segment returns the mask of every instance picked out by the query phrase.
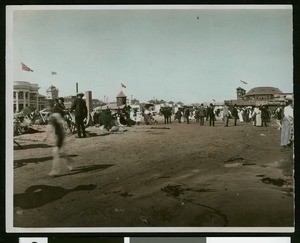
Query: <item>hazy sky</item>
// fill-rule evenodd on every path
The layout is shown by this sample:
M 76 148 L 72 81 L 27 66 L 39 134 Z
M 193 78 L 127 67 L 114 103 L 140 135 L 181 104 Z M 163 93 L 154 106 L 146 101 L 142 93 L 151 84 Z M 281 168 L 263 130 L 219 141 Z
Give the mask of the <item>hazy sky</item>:
M 62 7 L 51 11 L 49 6 L 43 6 L 37 10 L 32 10 L 32 6 L 26 6 L 19 10 L 13 11 L 13 23 L 7 27 L 12 31 L 12 46 L 13 52 L 7 57 L 12 59 L 13 80 L 22 80 L 40 84 L 40 94 L 46 94 L 46 89 L 52 84 L 60 90 L 59 96 L 75 95 L 77 81 L 80 91 L 92 90 L 94 98 L 103 100 L 105 95 L 112 102 L 122 89 L 128 98 L 132 97 L 144 102 L 154 98 L 188 103 L 209 101 L 213 100 L 236 99 L 236 87 L 242 87 L 247 91 L 256 86 L 271 86 L 279 88 L 284 92 L 293 92 L 292 7 L 287 5 L 282 8 L 260 9 L 225 9 L 219 8 L 211 9 L 188 6 L 192 9 L 178 9 L 178 7 L 170 9 L 97 9 L 92 6 L 88 9 L 67 10 Z M 21 61 L 35 71 L 33 73 L 21 70 Z M 55 71 L 58 75 L 51 75 L 51 71 Z M 127 88 L 121 88 L 121 83 L 125 84 Z M 247 85 L 243 84 L 240 80 L 247 81 Z

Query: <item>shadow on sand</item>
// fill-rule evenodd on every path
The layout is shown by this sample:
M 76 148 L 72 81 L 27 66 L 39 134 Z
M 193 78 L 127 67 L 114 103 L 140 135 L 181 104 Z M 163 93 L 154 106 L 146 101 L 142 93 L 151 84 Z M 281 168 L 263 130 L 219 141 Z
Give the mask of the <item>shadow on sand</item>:
M 82 166 L 74 168 L 71 172 L 66 174 L 56 176 L 54 177 L 59 177 L 71 175 L 83 173 L 94 172 L 96 172 L 104 170 L 114 165 L 115 164 L 106 164 L 102 165 L 92 165 Z
M 46 157 L 34 158 L 22 159 L 18 160 L 14 160 L 14 169 L 22 167 L 30 163 L 32 163 L 39 164 L 37 163 L 48 161 L 53 159 L 53 157 L 52 156 L 48 156 Z M 68 157 L 76 157 L 79 155 L 68 155 Z
M 44 144 L 29 144 L 25 145 L 19 144 L 19 146 L 14 146 L 14 150 L 30 149 L 43 148 L 48 148 L 53 147 L 52 145 Z
M 33 209 L 42 206 L 59 199 L 71 192 L 78 191 L 88 191 L 96 189 L 97 185 L 91 184 L 87 185 L 80 185 L 72 189 L 65 189 L 61 187 L 55 186 L 39 185 L 35 185 L 30 187 L 26 189 L 25 193 L 15 194 L 14 197 L 14 207 L 19 207 L 23 209 Z

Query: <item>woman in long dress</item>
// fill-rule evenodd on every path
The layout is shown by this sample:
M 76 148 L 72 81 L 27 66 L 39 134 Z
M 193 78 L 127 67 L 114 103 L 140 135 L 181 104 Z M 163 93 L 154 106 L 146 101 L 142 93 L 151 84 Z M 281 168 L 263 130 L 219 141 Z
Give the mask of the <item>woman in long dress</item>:
M 293 106 L 293 97 L 289 95 L 286 96 L 287 106 L 284 107 L 282 123 L 281 134 L 281 146 L 286 147 L 292 145 L 292 144 L 294 137 L 294 129 Z
M 256 126 L 256 120 L 257 122 L 256 117 L 256 116 L 259 110 L 260 109 L 256 106 L 255 106 L 252 111 L 251 113 L 252 125 L 255 126 Z
M 243 123 L 244 119 L 243 118 L 243 110 L 242 109 L 238 109 L 238 115 L 240 123 Z
M 262 126 L 262 122 L 261 111 L 258 107 L 258 109 L 256 109 L 256 125 L 257 127 L 261 127 Z

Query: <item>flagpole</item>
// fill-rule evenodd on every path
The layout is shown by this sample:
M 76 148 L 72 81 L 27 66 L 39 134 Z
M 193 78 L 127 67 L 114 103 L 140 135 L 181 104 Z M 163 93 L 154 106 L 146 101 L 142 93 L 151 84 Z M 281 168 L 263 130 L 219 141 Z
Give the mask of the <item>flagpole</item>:
M 76 95 L 78 92 L 78 83 L 76 81 Z

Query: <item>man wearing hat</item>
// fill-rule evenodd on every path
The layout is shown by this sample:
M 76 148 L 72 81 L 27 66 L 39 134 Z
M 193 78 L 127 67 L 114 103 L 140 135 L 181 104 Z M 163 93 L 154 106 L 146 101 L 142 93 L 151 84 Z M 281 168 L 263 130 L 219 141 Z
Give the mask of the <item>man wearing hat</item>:
M 83 137 L 86 137 L 84 122 L 83 122 L 84 120 L 87 116 L 87 107 L 85 101 L 81 98 L 85 95 L 82 93 L 78 93 L 76 98 L 73 104 L 72 103 L 71 111 L 75 110 L 74 111 L 75 115 L 75 120 L 78 138 L 81 138 L 81 130 L 82 132 Z

